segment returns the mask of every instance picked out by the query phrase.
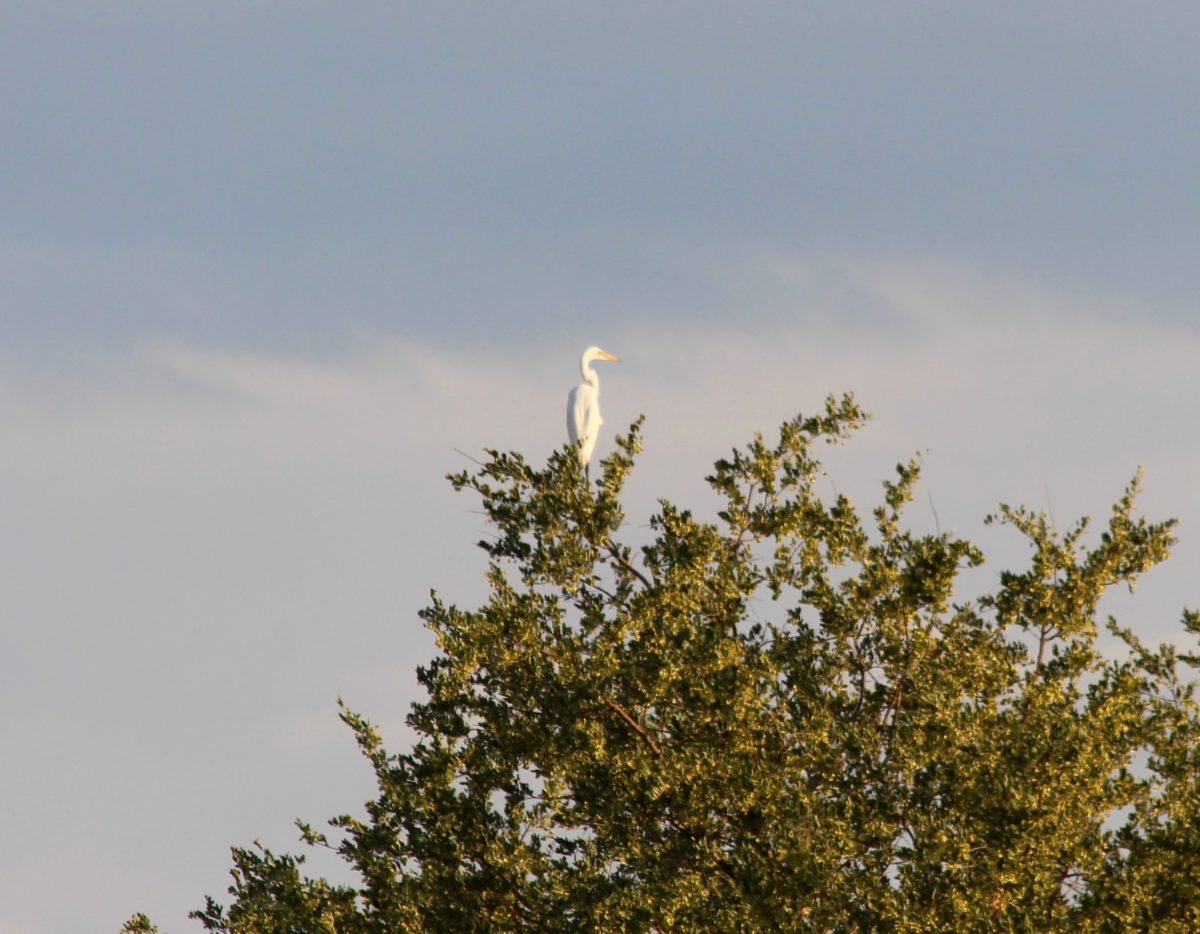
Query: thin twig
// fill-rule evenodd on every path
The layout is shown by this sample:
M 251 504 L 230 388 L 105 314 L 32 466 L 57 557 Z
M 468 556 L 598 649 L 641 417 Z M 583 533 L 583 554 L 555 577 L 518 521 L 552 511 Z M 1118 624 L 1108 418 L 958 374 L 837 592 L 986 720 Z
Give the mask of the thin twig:
M 733 541 L 733 547 L 738 548 L 743 544 L 745 536 L 752 522 L 752 502 L 757 484 L 757 480 L 751 480 L 747 488 L 744 498 L 744 507 L 742 513 L 742 521 L 736 537 Z
M 455 452 L 477 465 L 481 467 L 487 467 L 486 463 L 479 460 L 458 448 L 452 448 Z

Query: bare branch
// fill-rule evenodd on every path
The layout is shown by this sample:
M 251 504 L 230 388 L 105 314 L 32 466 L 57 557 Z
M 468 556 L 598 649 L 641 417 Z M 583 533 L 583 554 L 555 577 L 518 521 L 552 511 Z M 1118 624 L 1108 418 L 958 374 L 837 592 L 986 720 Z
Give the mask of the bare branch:
M 483 467 L 488 465 L 484 462 L 479 460 L 456 447 L 453 449 L 456 453 L 470 461 L 478 466 Z
M 637 734 L 647 743 L 656 756 L 661 756 L 661 749 L 649 732 L 634 719 L 624 707 L 614 700 L 606 697 L 605 703 L 634 729 Z
M 652 582 L 626 558 L 615 543 L 609 538 L 604 544 L 605 549 L 614 560 L 638 579 L 647 588 L 652 587 Z

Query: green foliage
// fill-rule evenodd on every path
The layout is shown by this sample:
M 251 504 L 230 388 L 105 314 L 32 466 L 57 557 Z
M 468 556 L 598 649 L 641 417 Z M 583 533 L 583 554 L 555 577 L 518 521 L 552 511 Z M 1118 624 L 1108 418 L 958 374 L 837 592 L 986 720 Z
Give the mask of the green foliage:
M 843 441 L 866 417 L 850 396 L 828 400 L 823 415 L 787 422 L 773 445 L 760 438 L 716 464 L 709 481 L 726 503 L 715 524 L 663 500 L 644 547 L 622 543 L 621 488 L 639 449 L 640 421 L 623 437 L 592 488 L 566 448 L 537 469 L 518 455 L 493 452 L 478 472 L 453 475 L 453 485 L 478 494 L 496 534 L 481 544 L 490 557 L 490 600 L 476 611 L 434 600 L 422 617 L 437 636 L 440 654 L 418 674 L 428 696 L 408 717 L 420 739 L 408 753 L 390 754 L 365 718 L 342 711 L 377 776 L 379 793 L 362 814 L 331 821 L 335 840 L 301 824 L 306 843 L 335 850 L 358 874 L 354 889 L 305 878 L 299 858 L 235 849 L 230 907 L 210 901 L 197 916 L 208 930 L 225 932 L 568 931 L 1186 931 L 1200 929 L 1200 721 L 1192 687 L 1176 670 L 1198 659 L 1167 646 L 1150 649 L 1110 618 L 1106 626 L 1128 649 L 1109 659 L 1099 649 L 1096 622 L 1100 597 L 1168 557 L 1172 525 L 1134 518 L 1135 481 L 1117 503 L 1096 545 L 1086 544 L 1086 522 L 1059 536 L 1044 516 L 1002 506 L 998 515 L 1033 546 L 1029 568 L 1000 574 L 997 588 L 974 602 L 954 602 L 958 573 L 984 560 L 977 547 L 950 534 L 915 535 L 901 521 L 918 479 L 918 463 L 901 464 L 866 522 L 846 497 L 819 495 L 818 444 Z M 1200 615 L 1185 612 L 1184 628 L 1200 633 Z
M 136 913 L 124 924 L 119 934 L 158 934 L 158 929 L 145 914 L 140 913 Z

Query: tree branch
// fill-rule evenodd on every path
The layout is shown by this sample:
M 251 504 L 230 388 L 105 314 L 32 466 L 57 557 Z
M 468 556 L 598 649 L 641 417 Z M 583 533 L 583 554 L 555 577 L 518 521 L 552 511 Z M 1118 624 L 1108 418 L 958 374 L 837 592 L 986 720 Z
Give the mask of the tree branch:
M 607 539 L 604 543 L 605 548 L 609 554 L 614 560 L 638 579 L 647 588 L 652 588 L 652 582 L 623 555 L 618 547 L 611 539 Z
M 625 708 L 613 699 L 605 697 L 605 703 L 634 729 L 637 734 L 649 745 L 656 757 L 661 755 L 661 749 L 649 732 L 634 719 Z

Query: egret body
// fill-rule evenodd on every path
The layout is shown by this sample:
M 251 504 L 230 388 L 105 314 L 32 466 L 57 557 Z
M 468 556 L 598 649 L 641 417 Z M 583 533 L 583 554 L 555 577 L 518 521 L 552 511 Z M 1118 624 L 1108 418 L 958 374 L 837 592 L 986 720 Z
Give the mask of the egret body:
M 590 365 L 595 360 L 605 360 L 619 362 L 619 358 L 595 346 L 590 346 L 582 355 L 580 362 L 582 381 L 569 393 L 567 407 L 567 430 L 570 443 L 577 445 L 580 464 L 587 470 L 602 421 L 599 405 L 599 378 Z

